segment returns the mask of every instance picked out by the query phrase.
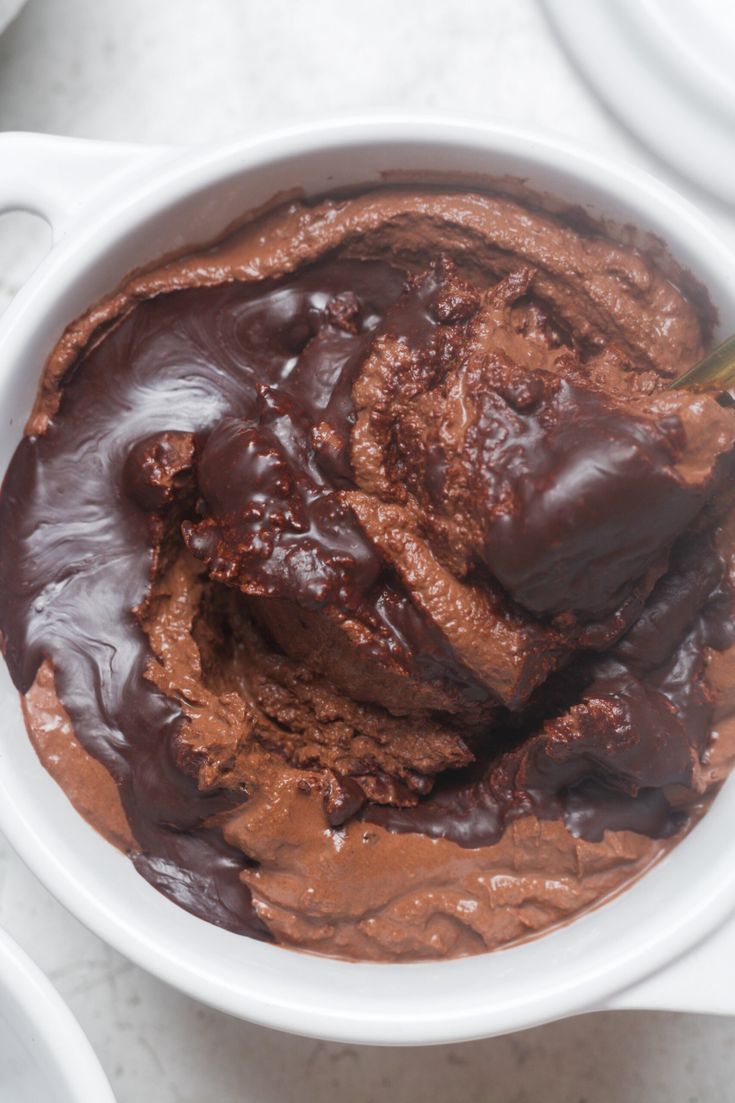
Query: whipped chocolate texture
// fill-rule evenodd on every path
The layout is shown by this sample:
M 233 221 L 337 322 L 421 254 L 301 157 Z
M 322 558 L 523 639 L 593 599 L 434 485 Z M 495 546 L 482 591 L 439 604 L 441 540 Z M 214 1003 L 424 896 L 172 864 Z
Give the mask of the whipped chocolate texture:
M 712 311 L 676 286 L 650 259 L 596 231 L 492 193 L 402 187 L 276 208 L 211 246 L 140 272 L 68 328 L 49 359 L 25 436 L 8 470 L 0 498 L 0 627 L 5 655 L 38 753 L 83 815 L 130 856 L 144 877 L 187 910 L 228 929 L 289 946 L 356 959 L 411 960 L 481 952 L 554 927 L 622 889 L 659 858 L 706 809 L 733 758 L 733 489 L 735 410 L 711 396 L 667 389 L 667 383 L 701 357 L 710 339 Z

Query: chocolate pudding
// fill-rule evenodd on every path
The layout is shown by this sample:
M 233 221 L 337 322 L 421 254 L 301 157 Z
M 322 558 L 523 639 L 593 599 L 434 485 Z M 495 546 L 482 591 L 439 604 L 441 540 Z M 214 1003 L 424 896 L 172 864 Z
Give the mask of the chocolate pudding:
M 127 854 L 150 883 L 193 914 L 233 931 L 282 945 L 352 959 L 407 961 L 483 952 L 551 929 L 622 890 L 672 847 L 706 809 L 735 756 L 733 627 L 735 410 L 720 398 L 667 386 L 708 349 L 714 317 L 702 291 L 594 227 L 490 192 L 404 186 L 333 199 L 286 202 L 211 245 L 137 273 L 67 329 L 46 365 L 25 437 L 14 455 L 0 496 L 0 622 L 4 651 L 38 755 L 84 817 Z

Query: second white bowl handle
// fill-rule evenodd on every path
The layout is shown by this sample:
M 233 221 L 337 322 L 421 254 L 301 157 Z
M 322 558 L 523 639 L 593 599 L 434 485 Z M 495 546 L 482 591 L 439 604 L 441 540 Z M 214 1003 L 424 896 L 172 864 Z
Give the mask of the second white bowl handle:
M 607 1002 L 604 1009 L 636 1009 L 693 1012 L 705 1014 L 735 1015 L 735 917 L 731 917 L 725 924 L 698 946 L 642 982 L 620 993 Z
M 24 210 L 40 215 L 51 225 L 55 242 L 61 236 L 68 222 L 91 197 L 125 173 L 141 169 L 146 162 L 159 160 L 166 151 L 149 147 L 22 132 L 0 133 L 0 214 L 15 210 Z

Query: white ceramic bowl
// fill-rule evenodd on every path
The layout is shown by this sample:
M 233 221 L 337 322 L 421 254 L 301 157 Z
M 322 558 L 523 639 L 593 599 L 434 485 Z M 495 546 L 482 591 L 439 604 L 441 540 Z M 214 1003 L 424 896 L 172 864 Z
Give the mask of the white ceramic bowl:
M 133 960 L 184 991 L 233 1014 L 297 1033 L 351 1041 L 393 1044 L 458 1040 L 518 1029 L 577 1012 L 612 1006 L 664 1006 L 724 1010 L 735 1005 L 723 958 L 735 944 L 735 935 L 720 934 L 718 943 L 704 941 L 727 920 L 735 904 L 735 785 L 728 783 L 706 817 L 673 853 L 618 899 L 535 942 L 476 958 L 416 965 L 351 964 L 296 953 L 224 932 L 176 908 L 135 873 L 133 866 L 84 823 L 39 764 L 24 731 L 16 694 L 4 669 L 0 675 L 0 827 L 46 886 L 91 929 Z M 661 235 L 676 258 L 707 284 L 726 331 L 735 330 L 735 262 L 714 230 L 688 203 L 649 177 L 592 158 L 556 143 L 475 123 L 393 119 L 343 122 L 280 133 L 219 150 L 144 151 L 27 135 L 0 135 L 0 210 L 18 206 L 38 211 L 51 222 L 57 243 L 0 322 L 0 470 L 4 468 L 20 436 L 44 359 L 65 325 L 136 266 L 184 244 L 210 239 L 242 212 L 295 185 L 315 194 L 343 185 L 379 181 L 385 169 L 512 175 L 602 215 Z M 698 954 L 673 968 L 672 963 L 697 945 Z
M 5 1103 L 108 1103 L 115 1103 L 112 1091 L 86 1037 L 55 989 L 39 969 L 4 932 L 0 931 L 0 1099 Z
M 25 0 L 0 0 L 0 34 L 6 28 L 19 13 L 24 6 Z

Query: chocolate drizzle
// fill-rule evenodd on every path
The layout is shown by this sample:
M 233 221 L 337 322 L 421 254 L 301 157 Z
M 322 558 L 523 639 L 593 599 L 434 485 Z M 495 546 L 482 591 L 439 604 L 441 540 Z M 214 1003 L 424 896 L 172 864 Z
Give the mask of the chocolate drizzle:
M 144 676 L 149 657 L 147 641 L 132 612 L 146 601 L 153 565 L 149 521 L 151 464 L 145 446 L 153 438 L 171 447 L 171 434 L 199 434 L 204 440 L 224 418 L 253 419 L 261 398 L 256 383 L 293 387 L 312 418 L 349 405 L 349 389 L 342 379 L 342 367 L 364 336 L 333 340 L 334 361 L 317 376 L 308 371 L 299 384 L 299 352 L 311 338 L 313 321 L 336 294 L 358 289 L 367 328 L 400 291 L 401 277 L 386 266 L 337 262 L 305 274 L 288 287 L 252 290 L 239 285 L 183 292 L 144 303 L 96 348 L 87 354 L 65 382 L 59 414 L 44 435 L 22 440 L 6 476 L 0 501 L 0 572 L 4 580 L 0 603 L 0 622 L 10 674 L 21 692 L 27 692 L 43 659 L 53 662 L 58 692 L 82 744 L 106 766 L 118 784 L 126 813 L 141 851 L 133 857 L 142 874 L 188 909 L 224 927 L 264 938 L 267 933 L 250 908 L 249 894 L 238 878 L 245 859 L 202 823 L 233 804 L 229 793 L 200 793 L 194 781 L 175 764 L 172 750 L 182 714 L 177 703 L 163 696 Z M 148 463 L 148 483 L 134 473 Z
M 656 588 L 642 617 L 607 656 L 582 659 L 572 675 L 565 672 L 543 690 L 543 707 L 560 714 L 545 721 L 541 734 L 518 733 L 509 719 L 505 737 L 511 748 L 489 762 L 481 762 L 440 782 L 432 796 L 416 808 L 369 808 L 363 817 L 394 831 L 417 831 L 450 839 L 467 848 L 495 843 L 511 820 L 531 811 L 540 818 L 563 817 L 571 833 L 597 842 L 606 830 L 630 829 L 654 837 L 667 837 L 680 828 L 686 816 L 677 799 L 677 788 L 691 804 L 693 778 L 711 731 L 712 705 L 702 680 L 705 649 L 735 643 L 735 625 L 724 609 L 719 588 L 724 576 L 720 557 L 699 541 L 684 540 L 674 553 L 672 569 Z M 534 716 L 529 731 L 539 724 Z

